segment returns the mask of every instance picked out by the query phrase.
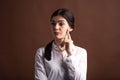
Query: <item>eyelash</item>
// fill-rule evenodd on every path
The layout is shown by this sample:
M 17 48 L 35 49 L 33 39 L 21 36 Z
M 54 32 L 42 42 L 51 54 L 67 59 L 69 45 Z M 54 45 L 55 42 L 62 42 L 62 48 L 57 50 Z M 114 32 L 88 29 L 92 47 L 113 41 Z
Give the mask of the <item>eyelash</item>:
M 60 26 L 63 26 L 65 24 L 63 23 L 59 23 Z
M 59 26 L 63 26 L 65 24 L 61 22 L 59 24 L 58 22 Z M 54 26 L 57 24 L 55 22 L 52 22 L 51 25 Z
M 57 24 L 53 22 L 52 21 L 51 25 L 54 26 Z

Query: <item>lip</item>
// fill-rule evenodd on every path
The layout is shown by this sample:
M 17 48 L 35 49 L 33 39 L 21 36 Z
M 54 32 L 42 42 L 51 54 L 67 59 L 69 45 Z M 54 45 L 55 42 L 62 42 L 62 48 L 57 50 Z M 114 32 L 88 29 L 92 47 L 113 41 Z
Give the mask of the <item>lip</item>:
M 60 32 L 54 32 L 55 36 L 56 35 L 60 34 Z

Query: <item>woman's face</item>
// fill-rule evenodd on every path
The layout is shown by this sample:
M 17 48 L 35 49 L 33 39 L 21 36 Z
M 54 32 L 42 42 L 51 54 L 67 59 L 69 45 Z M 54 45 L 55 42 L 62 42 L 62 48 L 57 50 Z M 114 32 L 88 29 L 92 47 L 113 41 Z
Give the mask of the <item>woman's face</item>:
M 72 29 L 69 25 L 67 21 L 64 17 L 60 16 L 56 16 L 54 17 L 53 17 L 51 21 L 51 26 L 53 27 L 51 27 L 53 35 L 54 38 L 57 39 L 64 39 L 65 36 L 68 29 L 69 32 L 73 30 Z

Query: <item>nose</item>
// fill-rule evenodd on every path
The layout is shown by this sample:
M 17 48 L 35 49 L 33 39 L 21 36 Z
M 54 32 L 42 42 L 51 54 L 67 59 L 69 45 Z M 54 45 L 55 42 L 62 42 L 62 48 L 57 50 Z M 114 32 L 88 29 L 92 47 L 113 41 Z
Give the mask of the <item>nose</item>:
M 54 27 L 54 29 L 59 29 L 59 25 L 57 23 Z

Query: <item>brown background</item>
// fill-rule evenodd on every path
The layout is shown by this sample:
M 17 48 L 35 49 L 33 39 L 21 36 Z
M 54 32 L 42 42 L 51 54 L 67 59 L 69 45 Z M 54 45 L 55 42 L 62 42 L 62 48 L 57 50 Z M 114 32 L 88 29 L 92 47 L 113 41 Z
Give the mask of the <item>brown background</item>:
M 36 50 L 40 47 L 45 45 L 47 43 L 52 39 L 52 36 L 50 30 L 50 26 L 49 19 L 51 14 L 55 9 L 63 7 L 70 9 L 74 14 L 76 18 L 76 27 L 73 33 L 72 32 L 72 37 L 76 45 L 86 48 L 88 53 L 88 80 L 120 80 L 120 26 L 120 0 L 0 0 L 0 16 L 1 21 L 0 28 L 0 80 L 34 80 L 34 58 Z

